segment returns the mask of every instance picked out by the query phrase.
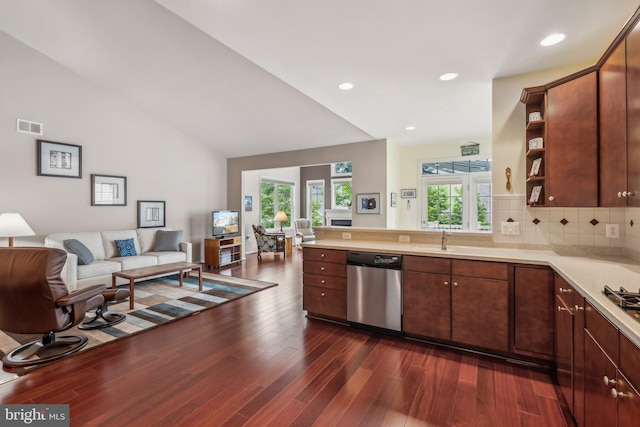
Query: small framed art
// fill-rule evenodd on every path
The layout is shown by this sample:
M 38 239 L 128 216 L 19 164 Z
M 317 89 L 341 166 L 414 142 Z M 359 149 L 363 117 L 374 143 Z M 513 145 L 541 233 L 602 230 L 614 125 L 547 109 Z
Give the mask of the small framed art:
M 126 190 L 127 178 L 122 176 L 115 176 L 91 174 L 91 206 L 126 206 L 127 202 Z
M 397 193 L 393 192 L 391 192 L 390 197 L 390 206 L 393 207 L 397 207 Z
M 357 201 L 356 199 L 357 206 L 356 213 L 361 214 L 380 214 L 380 193 L 369 193 L 367 194 L 356 194 Z
M 138 218 L 137 227 L 141 228 L 166 227 L 166 218 L 165 211 L 166 203 L 163 201 L 137 201 Z
M 401 198 L 416 198 L 416 189 L 401 189 Z
M 37 176 L 48 176 L 72 178 L 82 178 L 82 146 L 42 140 L 37 140 Z

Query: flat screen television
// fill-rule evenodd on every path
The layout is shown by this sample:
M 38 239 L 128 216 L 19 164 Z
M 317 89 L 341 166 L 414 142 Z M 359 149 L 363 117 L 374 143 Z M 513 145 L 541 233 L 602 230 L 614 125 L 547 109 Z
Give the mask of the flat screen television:
M 239 234 L 240 231 L 239 226 L 239 211 L 235 210 L 218 210 L 212 212 L 212 233 L 213 237 L 225 237 Z

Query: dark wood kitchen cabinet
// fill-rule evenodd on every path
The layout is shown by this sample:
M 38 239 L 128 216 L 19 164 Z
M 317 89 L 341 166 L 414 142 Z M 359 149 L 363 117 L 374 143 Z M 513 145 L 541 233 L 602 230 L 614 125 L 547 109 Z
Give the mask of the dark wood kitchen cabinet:
M 568 283 L 560 276 L 554 273 L 555 302 L 555 356 L 557 379 L 570 411 L 579 427 L 584 425 L 584 303 L 584 298 Z
M 637 207 L 640 206 L 640 24 L 637 24 L 626 38 L 626 112 L 627 116 L 626 139 L 626 148 L 627 152 L 626 161 L 626 198 L 627 206 Z
M 484 348 L 502 351 L 509 351 L 509 265 L 504 263 L 453 259 L 451 267 L 452 280 L 451 299 L 451 313 L 452 341 Z
M 403 260 L 403 329 L 404 333 L 445 340 L 451 340 L 451 260 L 444 258 L 405 256 Z
M 611 207 L 626 206 L 628 198 L 626 197 L 627 183 L 627 91 L 626 45 L 625 40 L 616 48 L 603 64 L 599 72 L 599 157 L 601 166 L 599 170 L 600 181 L 599 186 L 599 206 Z M 640 51 L 637 55 L 640 59 Z
M 632 343 L 613 325 L 593 307 L 587 304 L 586 311 L 585 338 L 585 394 L 584 399 L 585 414 L 584 425 L 588 427 L 595 426 L 614 426 L 623 427 L 637 424 L 640 416 L 640 396 L 636 387 L 640 377 L 638 362 L 640 362 L 640 349 Z
M 508 277 L 509 265 L 504 263 L 414 256 L 404 256 L 403 261 L 403 329 L 406 334 L 450 341 L 500 351 L 508 351 L 509 309 L 509 286 Z
M 346 290 L 346 251 L 338 250 L 304 247 L 303 252 L 303 308 L 311 315 L 341 320 L 346 320 L 347 315 Z
M 548 89 L 546 122 L 547 130 L 547 137 L 545 161 L 546 186 L 545 205 L 551 207 L 577 207 L 598 206 L 598 144 L 597 73 L 594 71 Z
M 514 325 L 513 352 L 539 358 L 552 360 L 554 344 L 553 340 L 554 322 L 553 304 L 554 294 L 553 271 L 547 267 L 537 266 L 524 266 L 516 265 L 514 271 Z

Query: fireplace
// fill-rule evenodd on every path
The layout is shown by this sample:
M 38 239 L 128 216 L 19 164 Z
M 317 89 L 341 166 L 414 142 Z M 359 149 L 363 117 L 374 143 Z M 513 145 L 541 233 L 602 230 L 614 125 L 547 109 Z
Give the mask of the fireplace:
M 352 226 L 352 213 L 351 209 L 332 209 L 330 210 L 326 210 L 325 217 L 326 215 L 326 224 L 329 226 Z

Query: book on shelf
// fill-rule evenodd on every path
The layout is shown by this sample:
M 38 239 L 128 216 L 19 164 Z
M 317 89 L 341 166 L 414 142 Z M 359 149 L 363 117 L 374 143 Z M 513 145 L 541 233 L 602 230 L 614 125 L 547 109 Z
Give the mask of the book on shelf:
M 538 185 L 533 187 L 531 193 L 529 201 L 530 204 L 534 204 L 538 203 L 542 189 L 542 185 Z
M 529 150 L 540 149 L 544 148 L 543 145 L 543 138 L 541 137 L 537 137 L 529 140 Z
M 529 114 L 529 122 L 538 121 L 542 120 L 542 116 L 540 112 L 532 112 L 530 113 Z
M 538 175 L 540 171 L 540 167 L 542 162 L 542 158 L 536 158 L 532 163 L 529 175 L 531 177 L 536 176 Z

